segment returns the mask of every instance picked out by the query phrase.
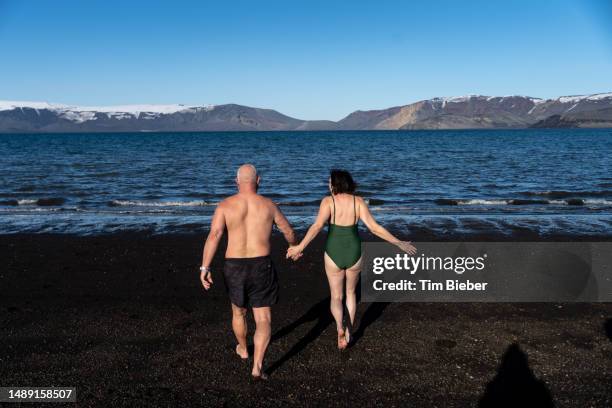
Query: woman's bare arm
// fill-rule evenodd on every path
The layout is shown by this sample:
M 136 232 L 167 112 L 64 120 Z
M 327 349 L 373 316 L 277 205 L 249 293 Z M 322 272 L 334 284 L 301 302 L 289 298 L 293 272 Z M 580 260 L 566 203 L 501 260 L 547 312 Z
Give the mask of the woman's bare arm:
M 325 225 L 329 218 L 331 214 L 330 206 L 329 201 L 329 197 L 325 197 L 321 202 L 319 210 L 317 217 L 315 221 L 308 230 L 306 234 L 300 243 L 294 247 L 289 248 L 287 255 L 287 257 L 298 257 L 308 245 L 318 234 Z
M 375 220 L 370 211 L 367 205 L 363 199 L 359 196 L 358 201 L 359 205 L 358 209 L 359 217 L 373 234 L 382 239 L 397 246 L 404 251 L 412 255 L 416 253 L 416 249 L 410 242 L 402 241 L 397 238 Z

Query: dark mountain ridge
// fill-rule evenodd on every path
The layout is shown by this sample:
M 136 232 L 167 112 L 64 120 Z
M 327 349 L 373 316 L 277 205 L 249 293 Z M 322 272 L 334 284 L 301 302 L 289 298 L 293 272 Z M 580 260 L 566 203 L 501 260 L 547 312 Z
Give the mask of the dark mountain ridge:
M 507 96 L 503 97 L 475 95 L 456 97 L 435 98 L 381 110 L 355 111 L 338 122 L 322 120 L 302 120 L 290 117 L 272 109 L 256 108 L 234 104 L 199 106 L 175 105 L 132 105 L 109 107 L 82 107 L 36 102 L 22 102 L 0 101 L 0 133 L 91 132 L 152 132 L 175 131 L 287 131 L 326 130 L 387 130 L 410 129 L 487 129 L 561 127 L 566 128 L 593 127 L 612 127 L 612 93 L 561 97 L 554 99 L 544 99 L 522 96 Z

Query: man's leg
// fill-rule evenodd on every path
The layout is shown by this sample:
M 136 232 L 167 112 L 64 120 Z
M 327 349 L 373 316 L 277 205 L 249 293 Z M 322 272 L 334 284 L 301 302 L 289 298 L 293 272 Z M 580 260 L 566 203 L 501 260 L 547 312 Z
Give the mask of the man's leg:
M 239 307 L 233 304 L 232 305 L 232 327 L 236 338 L 238 343 L 236 347 L 236 352 L 241 358 L 246 359 L 249 357 L 248 353 L 247 342 L 247 324 L 246 317 L 247 309 Z
M 262 367 L 265 353 L 271 338 L 271 307 L 254 307 L 253 310 L 254 319 L 256 323 L 256 330 L 254 336 L 254 360 L 253 364 L 252 375 L 256 377 L 263 376 Z

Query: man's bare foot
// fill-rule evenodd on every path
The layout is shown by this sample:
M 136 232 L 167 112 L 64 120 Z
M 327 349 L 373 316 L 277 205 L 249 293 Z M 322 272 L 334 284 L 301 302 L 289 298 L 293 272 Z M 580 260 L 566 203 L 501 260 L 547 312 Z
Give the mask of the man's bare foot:
M 338 332 L 338 349 L 341 350 L 345 350 L 348 345 L 348 344 L 345 333 L 343 330 L 342 332 Z
M 245 360 L 249 358 L 248 350 L 245 348 L 241 347 L 241 345 L 239 344 L 237 344 L 235 349 L 236 353 L 237 354 L 238 354 L 241 359 Z

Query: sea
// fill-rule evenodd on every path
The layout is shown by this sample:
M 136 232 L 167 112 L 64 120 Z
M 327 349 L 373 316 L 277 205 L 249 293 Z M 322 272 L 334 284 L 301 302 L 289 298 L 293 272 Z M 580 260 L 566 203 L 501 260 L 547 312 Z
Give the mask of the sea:
M 405 234 L 423 234 L 437 236 L 494 234 L 512 236 L 518 233 L 581 236 L 612 236 L 612 129 L 530 129 L 526 130 L 460 130 L 410 131 L 143 133 L 35 134 L 0 134 L 0 234 L 27 233 L 63 233 L 85 235 L 122 232 L 177 233 L 205 233 L 216 205 L 225 197 L 236 192 L 235 175 L 239 164 L 253 163 L 261 174 L 260 192 L 275 201 L 297 229 L 304 230 L 313 222 L 321 199 L 329 193 L 327 185 L 330 168 L 349 169 L 358 185 L 358 194 L 366 198 L 375 217 L 382 225 Z

